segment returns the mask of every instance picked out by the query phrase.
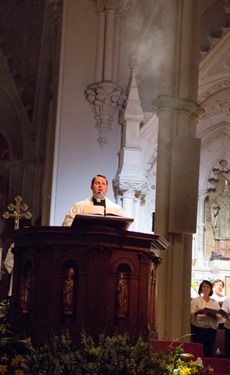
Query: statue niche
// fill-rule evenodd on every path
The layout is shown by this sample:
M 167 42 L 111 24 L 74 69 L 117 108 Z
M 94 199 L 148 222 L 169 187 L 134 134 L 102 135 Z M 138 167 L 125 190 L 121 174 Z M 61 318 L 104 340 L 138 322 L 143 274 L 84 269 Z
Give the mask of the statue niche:
M 75 314 L 75 300 L 74 295 L 75 297 L 76 283 L 76 273 L 74 268 L 71 264 L 70 266 L 66 267 L 65 279 L 63 284 L 62 295 L 62 310 L 64 318 L 64 320 L 68 318 L 69 317 L 73 318 Z
M 24 314 L 28 314 L 30 311 L 31 296 L 32 280 L 32 266 L 29 264 L 27 264 L 24 271 L 23 281 L 22 285 L 21 296 L 21 312 Z
M 116 316 L 118 318 L 126 318 L 128 310 L 128 289 L 126 281 L 124 275 L 125 274 L 121 272 L 119 276 L 119 278 L 117 288 L 117 297 Z

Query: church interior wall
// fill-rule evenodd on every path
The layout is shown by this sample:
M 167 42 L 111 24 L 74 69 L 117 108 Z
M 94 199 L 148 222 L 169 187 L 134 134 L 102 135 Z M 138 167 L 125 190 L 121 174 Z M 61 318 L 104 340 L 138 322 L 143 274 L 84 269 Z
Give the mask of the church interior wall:
M 56 171 L 53 177 L 52 203 L 50 225 L 61 225 L 64 216 L 75 201 L 85 199 L 90 193 L 90 183 L 93 176 L 98 173 L 106 175 L 109 181 L 109 188 L 108 197 L 114 200 L 112 181 L 116 173 L 117 163 L 117 156 L 120 145 L 120 126 L 116 117 L 111 129 L 107 133 L 107 142 L 102 149 L 97 141 L 99 136 L 98 131 L 95 127 L 96 123 L 93 112 L 85 97 L 85 91 L 88 85 L 94 83 L 96 51 L 97 17 L 95 10 L 88 2 L 82 0 L 77 3 L 65 3 L 63 26 L 63 36 L 61 52 L 61 74 L 59 84 L 58 116 L 57 120 L 56 149 L 54 164 Z
M 134 1 L 123 13 L 121 19 L 120 57 L 119 72 L 119 82 L 122 86 L 127 87 L 130 74 L 130 66 L 134 64 L 137 76 L 138 89 L 143 110 L 146 113 L 153 113 L 153 100 L 158 96 L 159 72 L 162 60 L 164 59 L 164 49 L 162 48 L 161 13 L 162 11 L 161 2 L 155 0 L 153 1 Z
M 53 181 L 51 196 L 52 201 L 49 225 L 60 225 L 66 212 L 75 201 L 83 199 L 90 194 L 90 180 L 97 173 L 105 174 L 109 181 L 109 198 L 114 200 L 112 180 L 116 174 L 121 140 L 121 130 L 118 119 L 118 112 L 114 118 L 111 129 L 107 133 L 107 142 L 102 149 L 97 141 L 98 132 L 93 112 L 85 97 L 85 91 L 88 85 L 95 82 L 95 73 L 97 25 L 98 18 L 92 1 L 81 0 L 64 2 L 61 58 L 55 143 L 56 147 L 54 160 Z M 156 167 L 157 149 L 157 131 L 158 121 L 153 109 L 153 102 L 158 93 L 159 70 L 163 58 L 165 60 L 160 23 L 162 22 L 161 1 L 144 1 L 131 1 L 121 17 L 121 35 L 118 83 L 126 90 L 130 77 L 130 63 L 136 64 L 137 82 L 143 111 L 151 116 L 140 129 L 140 161 L 142 170 L 147 182 L 147 187 L 137 215 L 139 216 L 137 230 L 152 232 L 152 214 L 155 208 Z M 206 57 L 200 63 L 199 97 L 201 106 L 212 112 L 209 117 L 201 120 L 197 128 L 197 136 L 201 139 L 202 145 L 199 189 L 208 191 L 210 173 L 217 164 L 229 154 L 229 115 L 227 111 L 228 96 L 229 65 L 228 60 L 229 36 L 227 32 L 210 50 L 205 52 Z M 10 96 L 17 110 L 18 119 L 12 122 L 12 128 L 20 133 L 11 134 L 10 147 L 14 153 L 23 153 L 25 163 L 12 164 L 13 176 L 8 184 L 12 186 L 11 197 L 22 192 L 26 202 L 30 205 L 33 196 L 37 199 L 31 188 L 30 182 L 33 178 L 36 166 L 33 159 L 34 153 L 34 140 L 29 128 L 29 122 L 18 102 L 17 94 Z M 215 260 L 211 264 L 209 260 L 213 245 L 212 230 L 209 217 L 208 200 L 206 206 L 205 237 L 202 249 L 205 261 L 202 268 L 195 263 L 192 270 L 194 280 L 228 275 L 223 266 Z M 210 0 L 202 3 L 215 15 L 215 9 L 211 7 Z M 196 260 L 197 255 L 196 247 L 192 258 Z M 211 1 L 220 7 L 222 2 Z M 8 117 L 7 128 L 11 130 Z M 226 58 L 219 59 L 224 52 Z M 1 134 L 5 131 L 0 125 Z M 205 12 L 205 20 L 209 14 Z M 7 76 L 1 73 L 2 78 Z M 215 26 L 220 30 L 219 24 Z M 11 143 L 15 137 L 16 142 Z M 217 106 L 219 111 L 215 113 Z M 199 242 L 195 238 L 194 243 Z M 222 67 L 222 72 L 218 67 Z

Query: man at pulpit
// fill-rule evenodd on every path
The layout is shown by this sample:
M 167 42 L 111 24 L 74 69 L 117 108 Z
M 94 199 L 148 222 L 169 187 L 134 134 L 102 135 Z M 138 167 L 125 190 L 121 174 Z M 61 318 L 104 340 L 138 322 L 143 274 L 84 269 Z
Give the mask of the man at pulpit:
M 66 215 L 62 224 L 64 226 L 71 226 L 74 219 L 77 214 L 101 214 L 99 215 L 109 214 L 121 216 L 125 216 L 123 209 L 117 204 L 116 204 L 106 197 L 108 190 L 108 181 L 106 177 L 102 175 L 98 174 L 92 179 L 91 184 L 92 196 L 85 199 L 85 200 L 77 202 L 71 207 L 67 215 Z

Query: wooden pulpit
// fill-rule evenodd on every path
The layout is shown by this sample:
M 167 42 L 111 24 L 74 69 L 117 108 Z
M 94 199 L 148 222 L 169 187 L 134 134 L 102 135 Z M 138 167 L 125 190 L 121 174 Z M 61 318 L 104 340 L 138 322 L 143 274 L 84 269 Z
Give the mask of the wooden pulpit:
M 53 332 L 60 332 L 66 328 L 70 330 L 73 340 L 78 344 L 83 330 L 95 337 L 101 333 L 110 334 L 127 332 L 145 337 L 158 337 L 155 322 L 155 290 L 156 270 L 161 261 L 160 250 L 167 250 L 168 244 L 160 235 L 141 233 L 127 230 L 132 219 L 90 215 L 78 215 L 72 227 L 58 227 L 36 226 L 15 230 L 12 236 L 15 246 L 13 251 L 14 255 L 13 287 L 10 308 L 10 316 L 11 324 L 17 332 L 22 332 L 31 337 L 34 343 L 43 344 Z

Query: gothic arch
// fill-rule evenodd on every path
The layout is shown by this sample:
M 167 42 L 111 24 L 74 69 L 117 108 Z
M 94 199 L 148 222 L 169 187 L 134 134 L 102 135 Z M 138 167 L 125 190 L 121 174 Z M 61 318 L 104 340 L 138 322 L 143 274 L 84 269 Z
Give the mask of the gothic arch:
M 229 57 L 230 43 L 230 30 L 225 28 L 220 38 L 215 39 L 215 44 L 213 44 L 211 50 L 206 53 L 200 63 L 199 80 L 199 102 L 205 111 L 204 117 L 200 122 L 197 129 L 197 135 L 201 140 L 201 153 L 199 189 L 206 189 L 208 185 L 208 180 L 213 169 L 220 160 L 228 157 L 230 149 L 230 110 L 229 112 L 230 102 L 229 98 L 230 90 L 230 82 L 229 78 L 230 70 L 230 61 Z
M 212 126 L 200 135 L 202 140 L 201 153 L 200 170 L 200 174 L 199 189 L 207 189 L 208 185 L 208 180 L 212 174 L 212 171 L 221 159 L 225 159 L 229 160 L 230 148 L 230 124 L 225 121 L 220 123 L 216 123 L 215 126 Z

